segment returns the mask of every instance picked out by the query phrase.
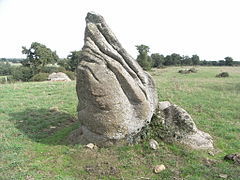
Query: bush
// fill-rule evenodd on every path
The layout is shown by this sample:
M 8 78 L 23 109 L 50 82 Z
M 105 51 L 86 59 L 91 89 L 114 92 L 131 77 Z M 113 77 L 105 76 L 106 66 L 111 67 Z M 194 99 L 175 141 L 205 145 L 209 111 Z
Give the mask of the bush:
M 13 68 L 11 74 L 12 72 L 12 76 L 14 80 L 19 81 L 29 81 L 33 76 L 33 71 L 28 67 L 20 66 L 15 67 Z
M 12 68 L 10 64 L 7 62 L 8 63 L 0 62 L 0 76 L 4 76 L 12 74 L 11 73 L 11 68 Z
M 47 66 L 41 69 L 41 73 L 49 73 L 50 74 L 56 72 L 64 72 L 67 70 L 63 67 L 49 66 Z
M 47 67 L 43 67 L 41 71 L 41 73 L 49 73 L 50 74 L 54 72 L 59 72 L 58 68 L 59 70 L 59 67 L 53 66 L 45 66 Z
M 63 71 L 63 73 L 65 73 L 71 80 L 75 80 L 76 79 L 76 75 L 75 72 L 69 71 Z
M 31 79 L 31 81 L 47 81 L 48 79 L 49 73 L 41 73 L 34 75 Z
M 229 77 L 229 73 L 227 72 L 223 72 L 217 75 L 215 76 L 218 77 Z
M 11 77 L 13 76 L 1 76 L 0 79 L 0 84 L 12 83 L 15 82 L 13 78 Z

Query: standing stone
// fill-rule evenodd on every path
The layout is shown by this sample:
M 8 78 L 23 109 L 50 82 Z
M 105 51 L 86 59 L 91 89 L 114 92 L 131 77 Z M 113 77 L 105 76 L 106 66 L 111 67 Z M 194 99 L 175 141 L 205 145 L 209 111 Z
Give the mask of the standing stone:
M 78 108 L 78 118 L 81 123 L 81 127 L 75 133 L 73 137 L 78 139 L 77 141 L 81 143 L 86 143 L 90 142 L 102 146 L 107 146 L 120 141 L 129 140 L 150 122 L 157 105 L 157 97 L 154 83 L 151 77 L 148 73 L 143 71 L 136 61 L 136 60 L 131 57 L 121 45 L 106 23 L 102 16 L 91 12 L 87 14 L 84 44 L 81 55 L 80 62 L 77 69 L 77 93 L 79 101 Z

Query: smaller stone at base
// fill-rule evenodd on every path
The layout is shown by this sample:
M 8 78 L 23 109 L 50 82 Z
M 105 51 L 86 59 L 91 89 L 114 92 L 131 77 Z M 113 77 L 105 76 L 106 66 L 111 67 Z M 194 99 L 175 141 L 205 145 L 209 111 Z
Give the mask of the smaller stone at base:
M 154 174 L 155 172 L 156 174 L 161 172 L 162 171 L 166 169 L 166 167 L 162 164 L 160 165 L 155 166 L 154 170 Z
M 157 141 L 153 139 L 152 138 L 149 142 L 150 147 L 155 150 L 159 148 L 159 145 Z
M 90 149 L 94 149 L 96 146 L 92 143 L 90 143 L 85 146 L 86 147 Z
M 228 177 L 228 175 L 226 174 L 219 174 L 219 177 L 225 179 L 229 178 Z

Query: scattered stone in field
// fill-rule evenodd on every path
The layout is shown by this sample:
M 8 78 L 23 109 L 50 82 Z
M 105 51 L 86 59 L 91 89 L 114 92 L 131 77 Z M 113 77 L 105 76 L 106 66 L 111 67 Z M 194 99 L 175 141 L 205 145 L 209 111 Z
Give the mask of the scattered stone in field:
M 157 96 L 154 83 L 152 77 L 140 67 L 136 60 L 131 57 L 122 46 L 106 23 L 102 16 L 92 12 L 87 14 L 86 20 L 85 37 L 79 64 L 77 68 L 77 93 L 79 102 L 78 107 L 78 118 L 81 123 L 82 135 L 84 140 L 91 142 L 100 146 L 110 146 L 117 143 L 132 142 L 132 137 L 136 134 L 151 121 L 152 116 L 157 106 Z
M 149 142 L 150 147 L 155 150 L 159 148 L 159 145 L 157 141 L 153 139 L 152 138 Z
M 179 70 L 178 73 L 185 74 L 189 74 L 191 72 L 187 70 Z
M 194 68 L 191 68 L 187 71 L 190 71 L 192 73 L 197 73 L 198 70 Z
M 65 73 L 61 72 L 55 73 L 56 72 L 53 73 L 48 76 L 48 80 L 53 81 L 71 81 L 71 80 Z
M 92 143 L 88 143 L 88 144 L 84 146 L 90 149 L 96 149 L 98 147 Z
M 137 180 L 151 180 L 151 178 L 144 177 L 141 177 L 137 178 Z M 122 179 L 123 179 L 123 178 L 122 177 Z
M 228 175 L 226 174 L 219 174 L 219 177 L 225 179 L 229 178 L 228 177 Z
M 209 151 L 208 153 L 210 156 L 214 156 L 215 155 L 213 151 Z
M 59 112 L 59 108 L 57 107 L 50 107 L 49 110 L 51 112 Z
M 230 155 L 226 155 L 224 158 L 224 160 L 228 160 L 232 161 L 237 164 L 240 165 L 240 154 L 228 154 Z
M 194 68 L 189 68 L 191 69 L 179 70 L 178 73 L 185 74 L 193 73 L 197 73 L 198 70 Z
M 158 165 L 154 167 L 154 173 L 156 173 L 156 174 L 161 172 L 162 171 L 166 169 L 166 167 L 162 164 L 160 165 Z
M 216 77 L 229 77 L 229 73 L 227 72 L 222 72 L 218 74 L 217 73 Z
M 194 149 L 213 149 L 213 142 L 212 138 L 209 134 L 202 131 L 198 130 L 192 118 L 191 117 L 185 110 L 178 106 L 169 102 L 163 101 L 165 102 L 159 102 L 159 114 L 161 114 L 161 111 L 164 117 L 164 121 L 160 120 L 162 121 L 163 131 L 159 132 L 161 137 L 165 139 L 176 141 L 189 146 Z

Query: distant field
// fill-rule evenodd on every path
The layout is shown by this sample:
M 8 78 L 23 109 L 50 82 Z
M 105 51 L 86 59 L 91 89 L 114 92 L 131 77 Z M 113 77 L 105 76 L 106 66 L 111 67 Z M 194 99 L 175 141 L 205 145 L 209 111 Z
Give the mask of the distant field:
M 14 63 L 10 62 L 8 63 L 14 66 L 19 66 L 23 64 L 19 63 Z
M 151 72 L 156 82 L 159 97 L 161 101 L 167 100 L 179 105 L 188 111 L 196 122 L 198 128 L 212 135 L 214 139 L 215 155 L 211 156 L 207 151 L 196 151 L 180 145 L 167 144 L 160 141 L 160 150 L 150 150 L 146 142 L 137 145 L 121 147 L 103 148 L 96 150 L 90 150 L 78 145 L 72 146 L 67 144 L 66 138 L 71 131 L 79 126 L 76 117 L 76 111 L 77 99 L 75 89 L 75 82 L 51 82 L 4 84 L 0 84 L 0 180 L 34 180 L 41 179 L 72 180 L 87 179 L 92 180 L 96 179 L 129 180 L 146 179 L 187 180 L 218 180 L 220 174 L 227 174 L 230 180 L 240 180 L 240 166 L 222 160 L 225 155 L 231 153 L 240 153 L 240 67 L 197 67 L 199 73 L 187 74 L 178 74 L 178 70 L 187 68 L 175 67 L 163 69 L 156 69 Z M 158 174 L 154 174 L 152 168 L 158 164 L 166 165 L 166 170 Z M 230 78 L 216 78 L 215 75 L 224 71 L 229 72 Z

